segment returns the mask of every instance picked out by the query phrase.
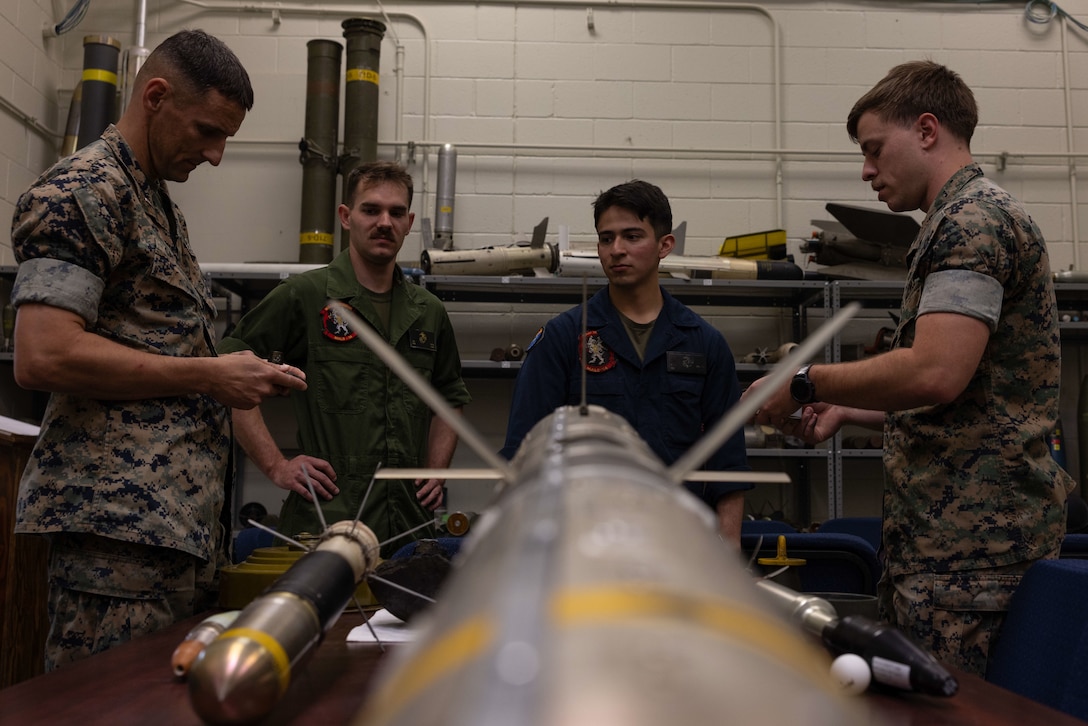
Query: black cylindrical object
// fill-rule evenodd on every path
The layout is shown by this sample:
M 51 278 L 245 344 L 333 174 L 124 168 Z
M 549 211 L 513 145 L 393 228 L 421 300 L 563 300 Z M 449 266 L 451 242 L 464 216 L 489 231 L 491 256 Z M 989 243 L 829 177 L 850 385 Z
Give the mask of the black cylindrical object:
M 317 39 L 307 42 L 307 87 L 305 113 L 305 136 L 300 142 L 300 162 L 303 167 L 302 200 L 300 223 L 300 245 L 298 262 L 303 263 L 324 264 L 332 261 L 336 224 L 338 159 L 337 154 L 339 115 L 340 75 L 342 52 L 342 45 L 335 41 Z
M 344 199 L 347 200 L 347 182 L 350 171 L 363 162 L 377 159 L 377 145 L 380 49 L 386 26 L 378 21 L 361 18 L 350 18 L 342 22 L 343 34 L 346 41 L 345 98 L 343 151 L 339 166 L 344 180 Z M 348 236 L 345 231 L 341 237 L 341 249 L 347 248 Z
M 874 681 L 902 690 L 915 691 L 929 695 L 947 697 L 954 695 L 958 689 L 957 679 L 929 653 L 918 646 L 891 625 L 876 622 L 863 616 L 848 615 L 823 628 L 822 640 L 835 654 L 854 653 L 862 657 L 870 666 Z
M 77 148 L 81 148 L 98 138 L 108 125 L 116 119 L 116 101 L 118 82 L 117 72 L 121 45 L 119 41 L 107 36 L 90 35 L 83 38 L 84 55 Z

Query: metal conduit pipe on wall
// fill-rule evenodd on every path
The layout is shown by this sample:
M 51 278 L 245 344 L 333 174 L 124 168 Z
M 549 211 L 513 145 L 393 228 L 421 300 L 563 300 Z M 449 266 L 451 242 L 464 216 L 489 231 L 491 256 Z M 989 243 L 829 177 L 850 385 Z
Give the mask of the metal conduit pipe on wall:
M 278 17 L 285 13 L 312 15 L 379 14 L 386 18 L 404 18 L 415 24 L 422 31 L 425 57 L 422 120 L 424 150 L 431 133 L 430 112 L 431 90 L 430 37 L 426 26 L 418 16 L 404 12 L 388 13 L 383 6 L 365 8 L 356 3 L 334 3 L 315 4 L 268 2 L 239 2 L 235 0 L 179 0 L 181 3 L 212 12 L 265 13 Z M 733 11 L 753 12 L 765 16 L 771 25 L 773 88 L 773 119 L 775 148 L 781 147 L 781 93 L 780 44 L 778 22 L 771 13 L 760 5 L 691 1 L 649 0 L 645 2 L 601 0 L 582 2 L 575 0 L 481 0 L 475 5 L 486 4 L 548 7 L 630 9 Z M 783 202 L 782 189 L 781 158 L 775 156 L 776 168 L 776 206 L 777 226 L 781 226 Z M 422 208 L 427 208 L 428 155 L 424 153 L 422 181 L 416 195 Z M 402 144 L 399 132 L 401 120 L 397 118 L 398 130 L 394 144 Z M 403 79 L 398 77 L 398 111 Z M 398 45 L 398 60 L 403 51 Z
M 657 0 L 642 2 L 635 0 L 475 0 L 464 4 L 518 6 L 627 9 L 662 9 L 667 10 L 698 9 L 712 11 L 742 10 L 760 13 L 768 19 L 772 27 L 773 117 L 775 149 L 749 150 L 710 149 L 670 150 L 676 152 L 673 158 L 685 158 L 692 153 L 705 152 L 709 155 L 728 156 L 745 153 L 772 158 L 776 164 L 776 207 L 777 225 L 781 227 L 783 208 L 781 167 L 784 159 L 809 156 L 818 159 L 831 157 L 856 158 L 856 152 L 836 151 L 789 150 L 781 148 L 781 76 L 779 28 L 775 16 L 759 5 L 723 3 Z M 314 4 L 265 2 L 240 2 L 236 0 L 177 0 L 182 3 L 213 12 L 319 15 L 336 15 L 377 12 L 372 6 L 364 8 L 355 2 Z M 408 18 L 424 32 L 424 47 L 427 57 L 424 62 L 423 123 L 422 147 L 437 146 L 441 143 L 429 143 L 430 127 L 430 91 L 429 38 L 425 26 L 418 17 L 409 13 L 386 13 L 383 6 L 379 5 L 377 11 L 388 17 Z M 994 156 L 994 166 L 1003 171 L 1007 159 L 1075 160 L 1088 155 L 1074 152 L 1071 145 L 1069 151 L 1052 153 L 1022 152 L 987 152 L 976 156 Z M 1073 242 L 1075 259 L 1079 259 L 1079 237 L 1075 171 L 1070 174 L 1071 212 L 1073 219 Z M 462 148 L 502 148 L 515 152 L 525 149 L 546 150 L 546 146 L 510 144 L 478 145 L 458 142 Z M 671 151 L 626 148 L 628 158 L 638 158 L 641 153 L 657 154 Z M 1068 70 L 1063 24 L 1062 48 L 1063 70 Z M 1068 99 L 1070 85 L 1069 74 L 1064 72 L 1063 83 Z M 1067 101 L 1067 133 L 1071 135 L 1073 128 Z M 398 146 L 404 144 L 398 132 L 394 141 L 382 145 Z M 423 182 L 419 197 L 426 198 L 426 164 Z M 578 153 L 582 152 L 576 147 L 555 147 Z M 419 2 L 446 2 L 450 0 L 419 0 Z M 281 143 L 267 141 L 252 143 Z M 399 0 L 388 0 L 387 5 Z

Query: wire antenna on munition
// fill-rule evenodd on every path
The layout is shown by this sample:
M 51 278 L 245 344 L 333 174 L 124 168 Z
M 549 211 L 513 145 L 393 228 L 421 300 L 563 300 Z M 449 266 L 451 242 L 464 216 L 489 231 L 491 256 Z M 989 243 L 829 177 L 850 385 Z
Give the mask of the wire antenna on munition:
M 735 406 L 705 435 L 700 439 L 668 469 L 668 477 L 679 485 L 693 472 L 699 469 L 729 437 L 739 430 L 772 395 L 787 382 L 797 369 L 831 341 L 857 313 L 862 308 L 859 302 L 853 302 L 844 307 L 781 361 L 758 389 Z
M 582 279 L 582 296 L 581 327 L 582 331 L 580 351 L 581 365 L 581 390 L 579 411 L 582 416 L 588 415 L 587 389 L 587 357 L 588 307 L 587 303 L 588 297 L 588 276 L 583 272 Z

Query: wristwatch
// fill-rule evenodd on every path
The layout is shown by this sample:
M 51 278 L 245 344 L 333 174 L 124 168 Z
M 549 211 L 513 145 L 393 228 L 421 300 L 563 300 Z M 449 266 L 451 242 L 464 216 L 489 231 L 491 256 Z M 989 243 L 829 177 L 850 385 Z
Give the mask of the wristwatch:
M 790 386 L 790 391 L 791 395 L 796 402 L 803 405 L 817 402 L 815 387 L 809 376 L 810 365 L 804 365 L 797 371 L 792 380 Z

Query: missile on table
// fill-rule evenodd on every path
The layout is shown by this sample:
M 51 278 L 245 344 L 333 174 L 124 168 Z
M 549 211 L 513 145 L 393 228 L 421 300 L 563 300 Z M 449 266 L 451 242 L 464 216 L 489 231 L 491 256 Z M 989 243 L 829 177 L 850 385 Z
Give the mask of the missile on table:
M 850 615 L 839 618 L 833 606 L 822 598 L 796 592 L 771 580 L 761 580 L 756 583 L 764 592 L 769 593 L 784 612 L 799 623 L 803 629 L 821 639 L 834 654 L 853 653 L 863 658 L 869 666 L 874 681 L 901 690 L 920 692 L 929 695 L 947 697 L 954 695 L 958 689 L 958 683 L 954 676 L 930 654 L 893 627 L 859 615 Z
M 302 663 L 336 620 L 353 595 L 356 585 L 376 566 L 378 559 L 378 542 L 372 531 L 362 523 L 343 520 L 328 527 L 316 549 L 303 556 L 263 594 L 243 609 L 232 625 L 208 645 L 193 662 L 188 675 L 190 699 L 196 713 L 206 722 L 216 724 L 236 724 L 253 722 L 267 715 L 289 686 L 293 670 Z
M 460 550 L 454 571 L 422 618 L 417 639 L 394 653 L 357 721 L 368 726 L 621 724 L 635 726 L 673 722 L 686 724 L 760 723 L 872 724 L 872 719 L 841 694 L 830 676 L 830 658 L 783 615 L 765 605 L 734 548 L 721 542 L 714 514 L 680 484 L 694 476 L 746 482 L 754 472 L 704 472 L 698 470 L 796 370 L 826 344 L 859 309 L 854 302 L 828 321 L 768 376 L 766 385 L 735 406 L 668 469 L 622 417 L 593 404 L 562 406 L 533 427 L 510 462 L 502 461 L 382 338 L 342 304 L 330 301 L 351 329 L 489 465 L 500 482 L 493 506 L 482 513 Z M 375 477 L 419 478 L 417 470 L 381 470 Z
M 869 724 L 868 717 L 840 693 L 829 677 L 831 659 L 788 620 L 762 602 L 736 551 L 721 542 L 711 510 L 671 479 L 664 465 L 621 417 L 592 405 L 562 407 L 533 427 L 511 463 L 512 479 L 491 510 L 484 512 L 461 549 L 457 566 L 432 607 L 418 616 L 424 623 L 416 641 L 398 648 L 356 723 L 371 726 L 436 726 L 440 724 L 516 724 L 523 726 L 608 723 L 636 726 L 665 724 L 778 723 Z

